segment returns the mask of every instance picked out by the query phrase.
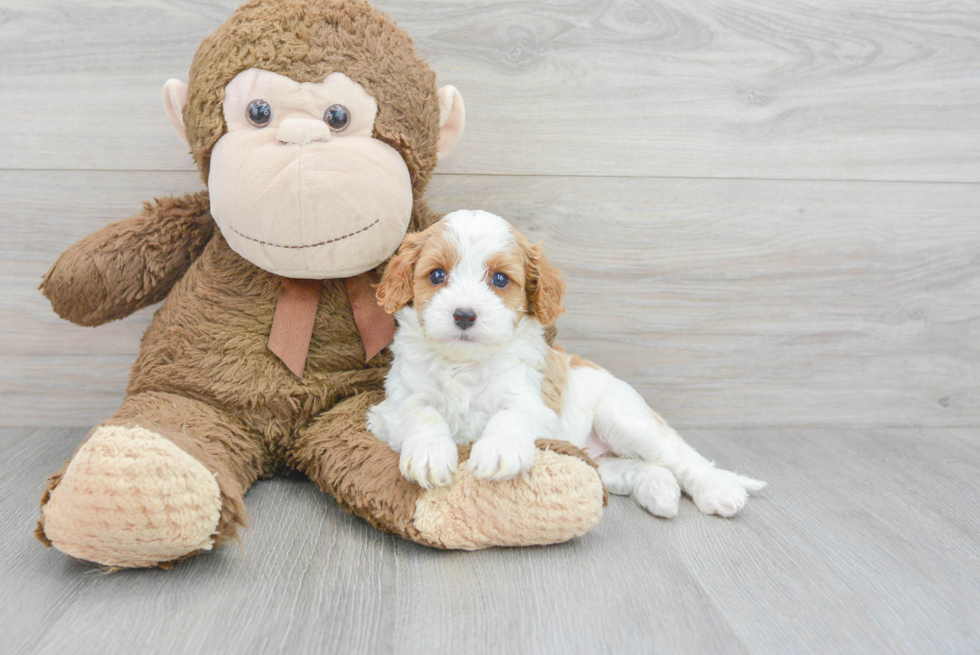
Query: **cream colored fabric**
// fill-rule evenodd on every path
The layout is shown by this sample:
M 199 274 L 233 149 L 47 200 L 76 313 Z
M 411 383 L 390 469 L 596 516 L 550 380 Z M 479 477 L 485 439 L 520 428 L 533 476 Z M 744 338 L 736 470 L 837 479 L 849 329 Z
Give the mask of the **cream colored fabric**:
M 183 119 L 183 110 L 187 103 L 188 95 L 188 88 L 187 84 L 179 80 L 171 79 L 165 83 L 162 93 L 162 101 L 165 112 L 179 138 L 189 147 L 189 144 Z
M 438 89 L 438 94 L 440 109 L 440 130 L 437 148 L 437 155 L 440 160 L 450 154 L 462 136 L 465 126 L 465 108 L 461 94 L 454 86 L 448 85 Z
M 208 186 L 213 217 L 231 248 L 256 266 L 285 277 L 317 279 L 349 277 L 373 269 L 394 253 L 405 233 L 411 215 L 413 199 L 409 170 L 397 151 L 371 136 L 378 105 L 363 87 L 341 73 L 332 73 L 321 83 L 300 83 L 268 71 L 251 69 L 238 75 L 226 88 L 223 107 L 228 131 L 213 148 Z M 263 100 L 272 107 L 273 117 L 266 127 L 256 127 L 247 120 L 247 109 L 252 100 Z M 323 120 L 326 110 L 337 103 L 349 111 L 350 123 L 344 130 L 332 131 Z
M 425 539 L 449 549 L 473 550 L 501 545 L 531 546 L 562 542 L 583 534 L 596 525 L 602 516 L 604 492 L 597 470 L 580 459 L 550 451 L 536 452 L 535 466 L 525 475 L 512 480 L 494 483 L 477 480 L 467 468 L 465 462 L 460 463 L 453 486 L 437 488 L 427 492 L 417 501 L 414 525 Z
M 45 534 L 55 547 L 73 557 L 106 565 L 122 567 L 145 567 L 172 560 L 195 551 L 210 549 L 221 511 L 221 499 L 217 480 L 206 467 L 166 438 L 142 427 L 102 426 L 80 448 L 43 509 Z

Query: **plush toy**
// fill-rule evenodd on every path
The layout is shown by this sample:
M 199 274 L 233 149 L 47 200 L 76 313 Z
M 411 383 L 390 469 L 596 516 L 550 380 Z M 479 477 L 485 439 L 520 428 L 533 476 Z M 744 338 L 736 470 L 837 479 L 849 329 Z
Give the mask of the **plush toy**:
M 148 202 L 141 213 L 94 233 L 67 250 L 44 277 L 42 289 L 59 315 L 82 326 L 96 326 L 165 299 L 144 336 L 121 409 L 88 436 L 62 470 L 48 479 L 36 536 L 75 558 L 117 567 L 163 566 L 229 541 L 247 521 L 242 497 L 255 480 L 293 469 L 305 474 L 347 510 L 380 529 L 429 546 L 462 549 L 560 542 L 584 533 L 601 518 L 605 492 L 589 458 L 566 444 L 540 442 L 533 469 L 520 479 L 499 483 L 477 480 L 465 468 L 466 448 L 452 486 L 428 491 L 401 478 L 397 454 L 365 430 L 365 411 L 381 400 L 394 322 L 375 303 L 373 284 L 407 231 L 424 229 L 436 219 L 423 194 L 438 159 L 451 150 L 463 131 L 465 109 L 453 87 L 436 88 L 434 73 L 416 53 L 411 38 L 385 15 L 359 0 L 256 0 L 243 6 L 201 45 L 193 62 L 188 86 L 172 80 L 164 88 L 164 108 L 192 153 L 208 191 Z

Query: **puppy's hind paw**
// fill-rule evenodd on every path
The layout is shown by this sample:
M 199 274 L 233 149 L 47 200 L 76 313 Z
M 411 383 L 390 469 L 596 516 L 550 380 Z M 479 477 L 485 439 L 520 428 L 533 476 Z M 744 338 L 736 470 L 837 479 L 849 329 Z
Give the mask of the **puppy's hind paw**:
M 650 467 L 638 474 L 633 483 L 633 496 L 640 505 L 656 516 L 664 518 L 672 518 L 676 516 L 679 510 L 680 488 L 678 482 L 670 471 L 662 467 Z
M 700 489 L 693 495 L 693 499 L 699 510 L 706 514 L 716 514 L 723 517 L 732 517 L 743 508 L 747 499 L 747 492 L 742 486 L 734 484 L 720 484 L 710 486 Z
M 748 491 L 755 491 L 767 486 L 764 482 L 741 476 L 730 471 L 712 468 L 701 475 L 701 479 L 695 483 L 690 491 L 692 497 L 699 510 L 706 514 L 715 514 L 725 517 L 732 517 L 743 508 L 748 498 Z
M 458 451 L 454 443 L 448 439 L 433 437 L 417 437 L 406 440 L 402 446 L 399 464 L 400 471 L 405 478 L 426 489 L 448 486 L 453 483 L 453 474 L 458 466 Z

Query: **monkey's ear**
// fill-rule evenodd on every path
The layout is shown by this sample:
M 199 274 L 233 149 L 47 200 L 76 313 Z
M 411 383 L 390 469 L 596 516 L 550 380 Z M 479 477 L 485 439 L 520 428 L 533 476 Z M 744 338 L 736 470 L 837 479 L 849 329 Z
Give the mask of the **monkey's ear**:
M 183 120 L 183 110 L 187 103 L 188 95 L 188 85 L 181 81 L 176 79 L 170 79 L 165 83 L 162 93 L 162 98 L 164 110 L 174 129 L 183 142 L 189 146 L 189 142 Z
M 457 89 L 451 85 L 447 85 L 438 90 L 440 113 L 440 129 L 437 150 L 437 154 L 439 159 L 449 155 L 462 135 L 465 127 L 465 109 L 462 97 Z

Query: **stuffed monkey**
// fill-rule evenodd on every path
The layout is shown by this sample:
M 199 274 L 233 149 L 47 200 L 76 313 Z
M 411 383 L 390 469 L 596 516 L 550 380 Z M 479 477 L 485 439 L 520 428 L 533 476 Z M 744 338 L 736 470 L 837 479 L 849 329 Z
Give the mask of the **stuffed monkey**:
M 534 469 L 520 479 L 497 483 L 477 479 L 464 467 L 468 448 L 461 448 L 459 470 L 451 487 L 427 490 L 406 481 L 399 472 L 397 454 L 365 430 L 365 411 L 381 400 L 394 324 L 375 301 L 373 284 L 408 230 L 422 230 L 438 218 L 427 206 L 423 194 L 438 159 L 450 152 L 463 131 L 465 109 L 453 87 L 436 88 L 434 73 L 416 53 L 410 37 L 385 15 L 360 0 L 255 0 L 243 6 L 201 45 L 193 61 L 188 85 L 172 80 L 164 88 L 164 108 L 195 160 L 208 191 L 146 203 L 141 213 L 94 233 L 68 249 L 45 276 L 41 287 L 58 315 L 82 326 L 97 326 L 164 299 L 145 334 L 120 410 L 91 432 L 62 470 L 49 478 L 36 535 L 44 543 L 76 558 L 116 567 L 164 566 L 229 541 L 247 521 L 242 497 L 256 479 L 292 469 L 304 473 L 344 508 L 380 529 L 432 547 L 466 549 L 561 542 L 588 531 L 601 517 L 605 491 L 587 456 L 566 444 L 540 442 Z

